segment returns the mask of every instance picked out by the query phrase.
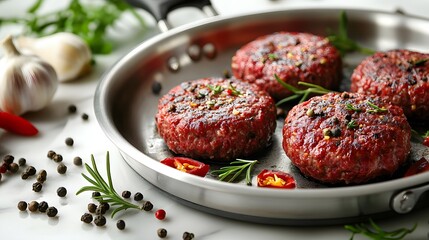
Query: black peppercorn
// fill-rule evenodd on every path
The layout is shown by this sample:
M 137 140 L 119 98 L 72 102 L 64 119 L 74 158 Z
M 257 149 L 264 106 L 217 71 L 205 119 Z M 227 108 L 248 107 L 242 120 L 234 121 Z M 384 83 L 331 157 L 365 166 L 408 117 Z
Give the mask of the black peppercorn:
M 37 201 L 31 201 L 29 205 L 28 206 L 28 210 L 31 212 L 36 212 L 38 210 L 39 204 Z
M 78 108 L 74 105 L 69 105 L 68 108 L 68 112 L 71 113 L 76 113 L 77 109 Z
M 160 238 L 165 238 L 167 235 L 167 230 L 163 228 L 161 228 L 157 230 L 157 233 Z
M 34 184 L 33 182 L 32 189 L 34 192 L 39 192 L 41 191 L 43 186 L 42 183 L 38 182 L 35 182 Z
M 67 170 L 67 166 L 62 163 L 60 163 L 57 168 L 57 172 L 60 174 L 65 174 Z
M 20 158 L 18 161 L 18 165 L 21 166 L 27 165 L 26 164 L 26 159 L 24 158 Z
M 9 166 L 9 170 L 11 173 L 15 173 L 19 170 L 19 166 L 18 164 L 13 162 L 14 163 L 10 163 Z
M 5 155 L 3 158 L 3 162 L 7 164 L 11 164 L 14 160 L 14 157 L 11 155 Z
M 150 201 L 146 201 L 143 205 L 143 207 L 142 207 L 144 211 L 151 211 L 153 209 L 153 205 Z
M 27 202 L 23 201 L 19 201 L 17 206 L 20 211 L 26 211 L 27 207 Z
M 74 142 L 73 138 L 72 138 L 69 137 L 65 139 L 65 144 L 68 146 L 73 146 Z
M 89 203 L 87 209 L 88 207 L 88 211 L 91 213 L 95 213 L 96 209 L 97 209 L 97 205 L 93 203 Z
M 162 86 L 160 82 L 158 81 L 154 81 L 152 84 L 152 92 L 155 94 L 159 94 L 162 88 Z
M 22 172 L 21 174 L 21 178 L 24 180 L 28 179 L 29 176 L 27 172 Z
M 184 240 L 192 240 L 194 238 L 194 234 L 193 233 L 185 232 L 184 231 L 182 238 Z
M 126 229 L 125 228 L 126 225 L 124 220 L 118 220 L 116 224 L 117 228 L 120 230 Z
M 88 120 L 89 117 L 88 114 L 84 113 L 81 115 L 81 118 L 84 120 Z
M 0 182 L 2 178 L 2 174 L 0 172 Z
M 25 171 L 28 175 L 29 176 L 35 175 L 36 173 L 36 169 L 32 166 L 28 166 Z
M 49 207 L 47 202 L 43 201 L 39 203 L 38 211 L 39 210 L 41 212 L 46 212 L 48 208 Z
M 81 158 L 77 156 L 77 158 L 76 156 L 73 160 L 74 165 L 78 166 L 82 165 L 82 158 Z
M 37 182 L 43 183 L 45 182 L 47 177 L 47 173 L 46 170 L 40 170 L 36 178 Z
M 131 192 L 126 190 L 122 192 L 122 197 L 127 199 L 131 196 Z
M 91 214 L 87 213 L 83 214 L 81 217 L 81 221 L 87 223 L 91 223 L 93 219 L 93 216 Z
M 101 196 L 100 192 L 95 191 L 95 192 L 92 193 L 92 198 L 95 198 Z
M 52 150 L 49 150 L 47 154 L 47 157 L 51 159 L 53 159 L 56 154 L 56 152 Z
M 143 200 L 143 194 L 139 192 L 137 192 L 136 194 L 135 192 L 134 199 L 135 201 L 139 201 Z
M 62 162 L 63 160 L 63 158 L 61 154 L 55 154 L 52 159 L 56 162 L 59 163 L 57 162 Z
M 95 225 L 98 226 L 104 226 L 106 223 L 106 218 L 102 215 L 97 215 L 94 220 Z
M 60 197 L 65 197 L 67 193 L 67 189 L 64 187 L 59 187 L 57 190 L 57 195 Z
M 102 202 L 101 201 L 100 206 L 103 206 L 106 210 L 107 212 L 110 208 L 110 206 L 108 202 Z
M 58 211 L 55 207 L 50 207 L 47 209 L 47 213 L 48 217 L 55 217 L 57 215 Z
M 102 205 L 100 205 L 96 208 L 95 212 L 97 215 L 101 215 L 105 214 L 107 210 L 106 211 L 106 207 Z

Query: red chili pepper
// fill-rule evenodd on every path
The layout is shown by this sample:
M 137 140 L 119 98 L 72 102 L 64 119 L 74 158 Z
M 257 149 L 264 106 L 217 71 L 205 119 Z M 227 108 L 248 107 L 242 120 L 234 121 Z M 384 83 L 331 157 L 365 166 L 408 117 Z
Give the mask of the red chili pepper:
M 26 136 L 32 136 L 37 134 L 38 132 L 37 128 L 31 123 L 22 117 L 5 112 L 0 112 L 0 128 L 2 128 L 7 131 L 13 133 Z
M 429 171 L 429 161 L 427 161 L 423 156 L 421 159 L 416 162 L 413 163 L 408 169 L 405 173 L 404 176 L 405 177 L 411 176 L 416 174 L 424 172 Z
M 210 168 L 210 166 L 201 162 L 189 158 L 183 157 L 169 157 L 171 158 L 166 158 L 160 162 L 166 165 L 177 169 L 184 172 L 195 175 L 203 177 L 207 174 Z
M 281 171 L 275 170 L 271 170 L 263 169 L 257 176 L 258 187 L 281 188 L 289 188 L 287 189 L 295 188 L 295 181 L 293 177 L 289 174 Z

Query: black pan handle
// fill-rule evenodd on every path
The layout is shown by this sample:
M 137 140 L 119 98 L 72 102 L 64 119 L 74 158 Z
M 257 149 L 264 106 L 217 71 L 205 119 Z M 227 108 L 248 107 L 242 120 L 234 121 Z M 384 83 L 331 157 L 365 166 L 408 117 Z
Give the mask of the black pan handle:
M 149 12 L 155 19 L 158 23 L 160 30 L 164 32 L 169 30 L 171 28 L 170 24 L 166 21 L 168 13 L 176 9 L 183 7 L 196 7 L 204 11 L 209 16 L 217 15 L 217 12 L 213 8 L 211 4 L 210 0 L 126 0 L 129 4 L 135 7 L 143 9 Z

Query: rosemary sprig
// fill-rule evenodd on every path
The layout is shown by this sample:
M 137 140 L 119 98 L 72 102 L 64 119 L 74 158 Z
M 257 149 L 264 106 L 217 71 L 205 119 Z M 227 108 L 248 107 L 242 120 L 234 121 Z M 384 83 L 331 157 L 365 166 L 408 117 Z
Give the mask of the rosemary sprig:
M 222 93 L 224 89 L 223 87 L 218 85 L 214 86 L 210 84 L 207 85 L 207 86 L 213 93 L 214 94 L 218 94 Z
M 110 161 L 109 152 L 107 152 L 106 159 L 106 164 L 107 176 L 108 182 L 105 181 L 99 172 L 93 155 L 91 155 L 92 168 L 87 164 L 85 162 L 85 167 L 88 172 L 92 178 L 89 177 L 82 172 L 82 176 L 92 185 L 90 186 L 85 186 L 78 190 L 75 195 L 88 191 L 95 192 L 93 191 L 102 193 L 100 196 L 94 197 L 97 201 L 102 202 L 108 202 L 112 207 L 116 207 L 111 214 L 112 219 L 115 214 L 122 210 L 125 210 L 130 208 L 142 210 L 140 209 L 142 208 L 125 200 L 115 191 L 112 180 L 111 176 L 110 167 Z
M 351 121 L 347 123 L 347 128 L 350 129 L 354 129 L 358 127 L 358 125 L 356 121 L 355 120 L 351 120 Z
M 357 234 L 361 234 L 366 236 L 371 239 L 376 240 L 399 240 L 403 239 L 406 235 L 411 233 L 416 229 L 417 225 L 416 223 L 411 229 L 404 228 L 400 228 L 396 230 L 390 231 L 386 231 L 384 230 L 379 226 L 371 219 L 369 219 L 369 227 L 368 224 L 361 223 L 353 225 L 346 225 L 343 227 L 347 230 L 352 232 L 352 236 L 351 236 L 350 240 L 353 240 L 355 235 Z
M 346 104 L 346 109 L 349 110 L 353 111 L 358 112 L 362 111 L 362 109 L 356 107 L 349 103 Z
M 236 161 L 232 161 L 229 166 L 221 167 L 220 169 L 211 171 L 212 174 L 218 175 L 219 180 L 222 181 L 233 182 L 236 178 L 240 176 L 242 172 L 246 170 L 245 180 L 247 185 L 251 185 L 251 172 L 255 164 L 258 163 L 258 160 L 251 160 L 237 159 Z
M 370 101 L 368 100 L 367 102 L 366 100 L 366 104 L 372 108 L 373 109 L 371 109 L 366 112 L 373 113 L 378 113 L 387 112 L 388 110 L 386 108 L 382 107 L 380 107 L 376 105 Z
M 421 59 L 410 62 L 411 65 L 416 67 L 423 66 L 428 60 L 429 62 L 429 58 L 424 58 L 426 59 Z
M 0 24 L 20 24 L 24 26 L 24 34 L 30 33 L 39 36 L 44 36 L 59 32 L 71 32 L 83 38 L 87 43 L 93 53 L 97 53 L 106 54 L 111 52 L 113 48 L 112 44 L 106 37 L 109 27 L 112 27 L 121 16 L 123 12 L 128 11 L 137 19 L 142 26 L 145 26 L 143 18 L 128 4 L 123 0 L 107 0 L 102 4 L 97 5 L 93 4 L 82 4 L 80 0 L 71 0 L 69 4 L 64 8 L 44 14 L 37 14 L 45 0 L 37 0 L 34 4 L 27 9 L 27 15 L 22 18 L 0 18 Z
M 325 94 L 333 91 L 314 84 L 299 81 L 298 84 L 307 87 L 307 89 L 300 89 L 293 86 L 285 82 L 281 79 L 279 77 L 276 73 L 274 76 L 277 81 L 278 82 L 284 87 L 293 93 L 294 94 L 281 100 L 276 103 L 276 107 L 287 102 L 293 101 L 299 98 L 301 98 L 299 102 L 300 103 L 308 99 L 311 93 L 312 94 Z
M 373 54 L 376 52 L 373 50 L 368 48 L 362 47 L 348 36 L 348 19 L 345 11 L 342 11 L 340 15 L 340 21 L 339 25 L 338 32 L 337 34 L 332 34 L 327 37 L 330 43 L 334 45 L 340 52 L 343 57 L 346 53 L 353 52 L 359 52 L 365 54 Z

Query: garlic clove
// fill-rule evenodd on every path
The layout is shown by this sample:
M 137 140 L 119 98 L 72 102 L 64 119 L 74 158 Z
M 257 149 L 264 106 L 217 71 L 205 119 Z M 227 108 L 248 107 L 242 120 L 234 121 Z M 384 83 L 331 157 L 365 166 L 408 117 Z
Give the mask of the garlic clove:
M 22 55 L 13 44 L 12 37 L 8 36 L 0 44 L 3 47 L 5 55 L 0 60 L 0 111 L 8 112 L 16 115 L 20 115 L 28 111 L 37 111 L 43 108 L 50 103 L 56 91 L 58 84 L 57 76 L 55 71 L 51 65 L 36 56 Z
M 60 32 L 44 37 L 38 38 L 34 38 L 22 36 L 18 37 L 16 40 L 17 45 L 20 50 L 25 51 L 38 56 L 53 66 L 58 76 L 58 81 L 63 82 L 73 80 L 90 72 L 92 56 L 89 46 L 78 36 L 74 34 L 66 32 Z

